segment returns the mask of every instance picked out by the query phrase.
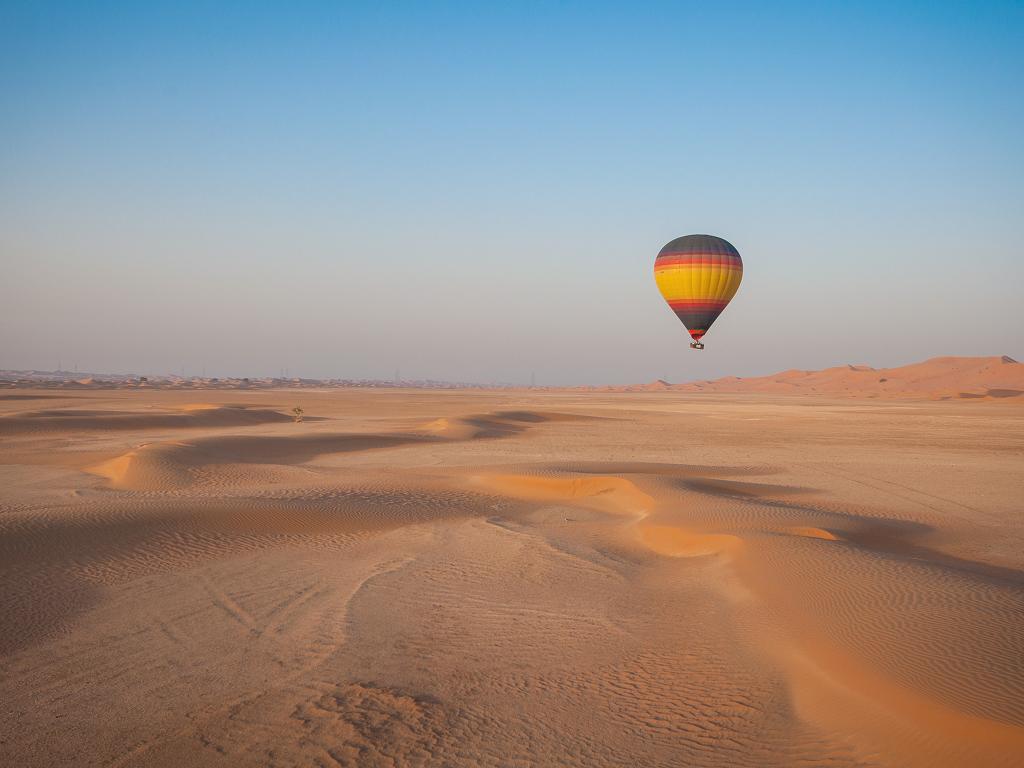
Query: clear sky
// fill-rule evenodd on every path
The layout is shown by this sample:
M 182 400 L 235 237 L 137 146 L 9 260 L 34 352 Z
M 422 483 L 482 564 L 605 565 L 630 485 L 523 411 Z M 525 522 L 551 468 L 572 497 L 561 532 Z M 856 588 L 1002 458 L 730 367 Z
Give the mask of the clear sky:
M 940 354 L 1024 356 L 1024 3 L 637 3 L 49 3 L 0 1 L 0 367 L 133 372 L 223 375 L 394 376 L 487 382 L 614 383 L 754 374 L 851 362 L 893 366 Z M 729 239 L 745 257 L 745 282 L 698 352 L 655 290 L 652 260 L 666 241 L 687 233 L 712 233 Z

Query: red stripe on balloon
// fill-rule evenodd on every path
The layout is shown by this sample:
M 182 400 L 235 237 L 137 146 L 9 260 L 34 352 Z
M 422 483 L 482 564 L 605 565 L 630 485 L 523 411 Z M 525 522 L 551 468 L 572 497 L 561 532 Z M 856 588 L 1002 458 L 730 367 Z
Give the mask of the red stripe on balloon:
M 686 310 L 723 309 L 728 305 L 729 301 L 708 301 L 686 300 L 679 300 L 675 301 L 668 301 L 669 306 L 674 310 Z
M 741 264 L 716 263 L 703 261 L 683 260 L 666 260 L 664 261 L 658 261 L 655 266 L 656 273 L 664 269 L 670 269 L 680 267 L 703 267 L 734 271 L 742 273 L 743 269 Z
M 742 267 L 742 261 L 740 257 L 723 254 L 697 254 L 675 253 L 660 254 L 656 259 L 656 265 L 659 266 L 665 264 L 704 264 L 708 263 L 713 264 L 720 264 L 724 266 L 735 266 Z

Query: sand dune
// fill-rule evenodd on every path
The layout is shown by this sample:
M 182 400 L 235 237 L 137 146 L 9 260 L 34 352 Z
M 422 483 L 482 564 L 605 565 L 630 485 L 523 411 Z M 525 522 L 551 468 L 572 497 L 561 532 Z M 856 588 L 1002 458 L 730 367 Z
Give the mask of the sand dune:
M 458 440 L 482 437 L 487 438 L 505 437 L 520 433 L 531 426 L 552 421 L 575 421 L 584 418 L 578 415 L 552 412 L 524 411 L 500 411 L 492 413 L 455 418 L 439 418 L 426 423 L 421 428 L 424 432 Z
M 201 471 L 210 465 L 251 464 L 299 464 L 325 454 L 388 448 L 406 444 L 428 442 L 429 438 L 412 435 L 341 434 L 329 433 L 304 436 L 229 436 L 204 438 L 183 442 L 174 441 L 144 445 L 89 469 L 95 474 L 108 478 L 111 487 L 128 490 L 165 490 L 191 485 L 201 477 Z
M 547 415 L 526 412 L 487 414 L 455 419 L 439 419 L 429 422 L 420 429 L 403 433 L 377 434 L 318 433 L 283 436 L 271 435 L 226 435 L 182 441 L 171 441 L 141 445 L 119 456 L 92 467 L 88 471 L 108 479 L 110 487 L 125 490 L 161 491 L 184 487 L 200 482 L 211 474 L 207 467 L 240 464 L 300 464 L 327 454 L 386 449 L 405 445 L 429 443 L 439 438 L 458 440 L 506 437 L 521 432 L 531 425 L 551 420 L 571 418 L 560 414 Z M 222 410 L 202 407 L 203 414 Z
M 1016 766 L 1024 749 L 1024 531 L 1019 519 L 1024 417 L 1011 399 L 994 397 L 980 410 L 959 402 L 857 403 L 670 391 L 604 397 L 596 393 L 293 393 L 260 392 L 267 405 L 192 404 L 182 391 L 70 393 L 45 410 L 25 411 L 22 400 L 0 401 L 0 425 L 15 425 L 0 443 L 0 699 L 0 764 L 205 765 Z M 942 363 L 906 375 L 921 390 L 942 391 Z M 296 424 L 283 415 L 297 403 L 319 420 Z M 836 381 L 878 374 L 854 369 Z
M 765 377 L 743 378 L 732 377 L 672 386 L 673 391 L 783 394 L 787 393 L 840 395 L 847 397 L 925 397 L 935 399 L 1010 399 L 1024 396 L 1024 366 L 1011 358 L 1004 357 L 938 357 L 920 363 L 894 368 L 876 369 L 863 365 L 848 365 L 816 371 L 789 370 Z

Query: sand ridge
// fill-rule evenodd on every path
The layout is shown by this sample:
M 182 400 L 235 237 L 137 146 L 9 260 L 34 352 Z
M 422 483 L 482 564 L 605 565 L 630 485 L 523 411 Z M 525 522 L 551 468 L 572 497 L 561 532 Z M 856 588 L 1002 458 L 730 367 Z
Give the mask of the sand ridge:
M 937 357 L 920 363 L 887 369 L 877 369 L 864 365 L 845 365 L 817 371 L 791 370 L 767 376 L 746 378 L 728 377 L 716 380 L 682 384 L 668 387 L 675 391 L 792 394 L 824 394 L 863 398 L 924 397 L 935 399 L 992 400 L 1024 400 L 1024 366 L 1008 356 L 996 357 Z
M 85 469 L 108 480 L 112 489 L 158 491 L 187 486 L 197 481 L 201 469 L 210 465 L 253 464 L 271 465 L 304 463 L 323 455 L 359 451 L 370 451 L 442 440 L 454 441 L 504 437 L 516 434 L 538 423 L 576 418 L 562 414 L 540 414 L 529 412 L 499 413 L 467 416 L 453 421 L 442 417 L 410 431 L 378 434 L 322 432 L 283 436 L 275 435 L 220 435 L 183 441 L 170 441 L 143 444 L 121 455 Z M 191 407 L 206 413 L 221 410 L 211 406 Z

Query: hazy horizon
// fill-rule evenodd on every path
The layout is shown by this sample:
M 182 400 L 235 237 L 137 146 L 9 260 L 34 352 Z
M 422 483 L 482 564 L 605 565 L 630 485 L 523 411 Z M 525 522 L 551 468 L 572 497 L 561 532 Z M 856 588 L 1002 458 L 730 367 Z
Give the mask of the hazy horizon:
M 469 5 L 338 7 L 324 3 L 205 8 L 195 4 L 116 8 L 9 3 L 0 12 L 0 368 L 53 370 L 59 362 L 82 371 L 255 377 L 280 374 L 318 378 L 402 378 L 556 385 L 679 381 L 856 363 L 887 368 L 941 355 L 1024 355 L 1021 252 L 1024 212 L 1024 7 L 1016 3 L 775 6 L 708 7 L 577 5 L 479 9 Z M 664 242 L 687 233 L 719 234 L 739 248 L 745 267 L 743 286 L 697 352 L 655 288 L 652 262 Z
M 217 376 L 203 369 L 199 371 L 188 370 L 183 367 L 178 370 L 152 371 L 137 370 L 103 371 L 85 369 L 75 364 L 54 369 L 0 369 L 9 371 L 30 372 L 36 375 L 54 374 L 64 380 L 73 380 L 75 376 L 96 376 L 100 377 L 109 376 L 118 381 L 122 377 L 141 377 L 195 380 L 281 379 L 315 381 L 361 381 L 387 383 L 392 382 L 403 385 L 414 385 L 418 382 L 428 382 L 486 388 L 491 387 L 511 387 L 535 386 L 539 388 L 553 387 L 594 386 L 600 387 L 602 384 L 554 385 L 538 380 L 532 371 L 527 381 L 467 380 L 439 379 L 406 374 L 398 369 L 390 377 L 361 377 L 349 376 L 327 377 L 311 377 L 286 369 L 275 372 L 249 375 L 229 373 Z M 970 356 L 940 356 L 926 360 L 906 361 L 905 366 L 912 366 L 938 359 L 965 361 Z M 759 381 L 766 376 L 786 371 L 775 370 L 738 378 Z M 842 370 L 853 368 L 862 369 L 863 364 L 846 363 L 825 367 Z M 620 385 L 643 385 L 665 380 L 659 377 L 653 380 L 625 382 Z M 1011 357 L 995 355 L 972 359 L 987 360 L 1009 360 L 1020 362 Z M 683 384 L 702 380 L 696 379 L 685 379 L 667 382 L 671 384 Z M 904 366 L 875 367 L 869 366 L 872 370 L 890 370 Z M 729 376 L 714 378 L 726 382 L 730 380 Z

